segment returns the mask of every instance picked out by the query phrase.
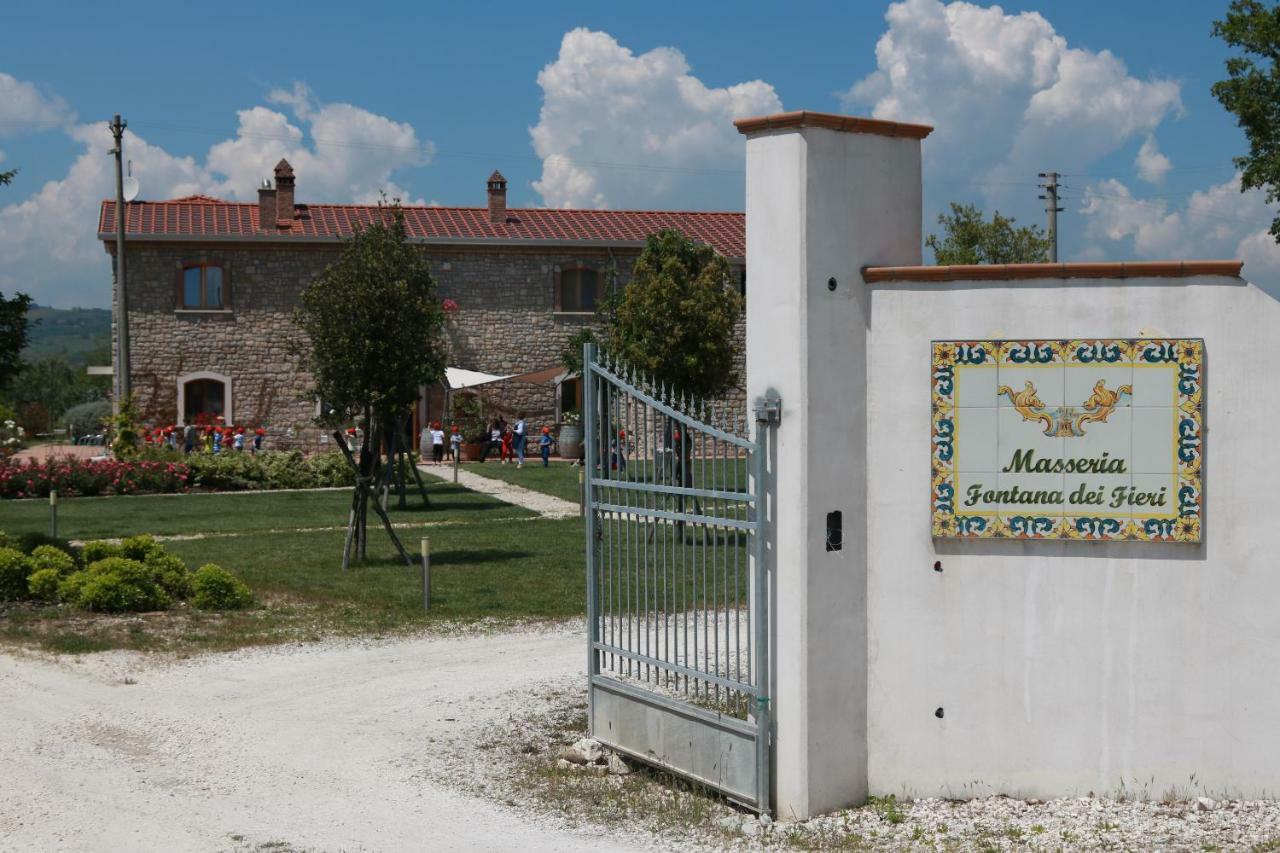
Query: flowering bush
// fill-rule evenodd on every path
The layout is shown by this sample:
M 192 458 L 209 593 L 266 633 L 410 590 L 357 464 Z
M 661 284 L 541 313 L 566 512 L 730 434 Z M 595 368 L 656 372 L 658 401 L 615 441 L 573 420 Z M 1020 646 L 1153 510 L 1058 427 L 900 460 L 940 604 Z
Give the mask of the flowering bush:
M 13 419 L 7 419 L 0 423 L 0 460 L 11 456 L 24 447 L 23 441 L 25 434 L 23 428 L 17 425 Z
M 88 460 L 69 457 L 42 461 L 32 459 L 21 463 L 0 459 L 0 498 L 31 498 L 46 497 L 53 488 L 62 496 L 93 496 L 105 494 L 170 493 L 188 490 L 190 477 L 188 466 L 178 462 L 131 460 Z

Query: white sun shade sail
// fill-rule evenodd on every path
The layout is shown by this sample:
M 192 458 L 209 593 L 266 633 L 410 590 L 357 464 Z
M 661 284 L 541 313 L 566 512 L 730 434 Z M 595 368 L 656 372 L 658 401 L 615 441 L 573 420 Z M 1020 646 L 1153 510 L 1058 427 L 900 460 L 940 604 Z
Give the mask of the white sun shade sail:
M 455 367 L 447 367 L 445 379 L 450 390 L 458 390 L 506 380 L 525 382 L 531 384 L 553 384 L 561 380 L 566 374 L 562 367 L 557 366 L 527 373 L 510 375 L 497 375 Z

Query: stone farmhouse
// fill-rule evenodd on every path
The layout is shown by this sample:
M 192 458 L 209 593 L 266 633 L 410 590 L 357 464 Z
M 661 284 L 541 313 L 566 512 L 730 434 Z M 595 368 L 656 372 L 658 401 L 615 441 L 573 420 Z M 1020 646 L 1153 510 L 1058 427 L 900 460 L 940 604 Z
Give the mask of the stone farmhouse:
M 302 290 L 338 255 L 343 241 L 377 216 L 377 206 L 298 203 L 293 168 L 282 159 L 271 181 L 264 181 L 256 205 L 197 195 L 165 201 L 135 201 L 125 205 L 131 386 L 149 424 L 180 424 L 221 415 L 226 422 L 267 428 L 271 446 L 319 450 L 327 439 L 316 421 L 322 404 L 308 392 L 310 381 L 289 344 L 298 337 L 291 318 Z M 742 213 L 507 208 L 507 180 L 496 170 L 488 179 L 485 207 L 408 206 L 403 209 L 410 239 L 429 257 L 441 300 L 453 300 L 459 308 L 446 323 L 451 366 L 514 379 L 474 388 L 491 412 L 525 411 L 539 424 L 552 424 L 581 402 L 579 383 L 559 370 L 559 355 L 568 339 L 592 318 L 610 273 L 624 286 L 647 235 L 672 227 L 728 257 L 740 287 L 745 286 L 745 227 Z M 446 419 L 444 387 L 425 388 L 414 415 L 414 431 L 430 420 Z M 97 234 L 114 260 L 116 204 L 102 202 Z M 741 392 L 731 395 L 730 404 L 741 408 Z

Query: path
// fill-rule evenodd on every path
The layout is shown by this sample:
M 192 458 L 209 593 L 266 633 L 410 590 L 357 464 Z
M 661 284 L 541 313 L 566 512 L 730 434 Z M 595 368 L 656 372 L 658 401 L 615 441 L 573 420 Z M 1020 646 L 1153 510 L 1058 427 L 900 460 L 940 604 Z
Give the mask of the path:
M 638 849 L 644 838 L 579 833 L 460 792 L 448 784 L 450 765 L 484 759 L 485 731 L 551 683 L 572 684 L 582 670 L 584 639 L 580 625 L 508 634 L 269 648 L 162 663 L 135 653 L 109 653 L 78 658 L 0 654 L 0 837 L 6 850 L 88 850 L 175 851 L 253 850 L 271 841 L 309 850 L 504 850 L 517 851 Z
M 463 467 L 458 467 L 458 484 L 474 491 L 486 494 L 498 499 L 539 513 L 542 517 L 559 519 L 579 516 L 580 510 L 578 504 L 547 494 L 469 472 Z M 453 478 L 453 468 L 448 466 L 438 467 L 419 466 L 419 470 L 425 474 L 451 482 Z

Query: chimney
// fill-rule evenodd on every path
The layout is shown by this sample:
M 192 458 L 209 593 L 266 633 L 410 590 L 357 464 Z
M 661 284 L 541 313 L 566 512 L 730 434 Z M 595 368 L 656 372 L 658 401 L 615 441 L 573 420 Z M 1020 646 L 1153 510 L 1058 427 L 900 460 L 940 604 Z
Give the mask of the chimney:
M 294 171 L 286 159 L 282 159 L 274 168 L 276 192 L 276 221 L 291 222 L 294 218 L 294 211 L 295 203 L 294 199 L 295 185 Z
M 507 180 L 499 171 L 495 170 L 487 181 L 489 218 L 491 223 L 500 224 L 506 222 L 506 196 Z
M 262 184 L 259 189 L 259 230 L 265 230 L 274 228 L 277 214 L 277 192 L 269 179 L 263 179 Z

